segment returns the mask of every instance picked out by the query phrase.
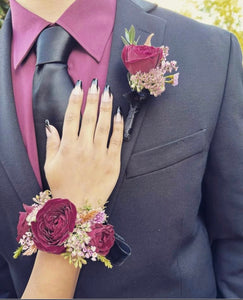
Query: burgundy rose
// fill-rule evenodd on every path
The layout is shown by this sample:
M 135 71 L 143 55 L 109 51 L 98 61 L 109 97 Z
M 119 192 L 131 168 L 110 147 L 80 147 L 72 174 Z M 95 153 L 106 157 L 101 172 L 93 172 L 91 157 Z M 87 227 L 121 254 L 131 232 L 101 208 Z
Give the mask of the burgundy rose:
M 115 241 L 113 225 L 109 225 L 95 224 L 91 226 L 92 231 L 88 233 L 91 238 L 90 243 L 91 246 L 95 246 L 96 248 L 96 252 L 102 256 L 106 256 L 109 252 Z
M 17 227 L 17 241 L 19 242 L 23 235 L 28 231 L 30 227 L 27 222 L 26 220 L 27 216 L 31 213 L 34 208 L 34 207 L 23 204 L 23 206 L 25 210 L 25 212 L 20 212 L 19 215 L 19 219 Z
M 160 61 L 163 57 L 163 52 L 162 48 L 144 45 L 139 46 L 135 45 L 125 45 L 122 52 L 122 59 L 125 66 L 129 72 L 131 74 L 135 74 L 140 71 L 148 73 L 151 69 L 156 68 Z
M 66 199 L 61 199 L 57 199 L 49 200 L 38 212 L 36 218 L 36 222 L 32 222 L 31 225 L 33 234 L 33 238 L 34 242 L 38 249 L 55 254 L 59 254 L 65 251 L 63 244 L 73 230 L 75 226 L 77 211 L 75 205 Z

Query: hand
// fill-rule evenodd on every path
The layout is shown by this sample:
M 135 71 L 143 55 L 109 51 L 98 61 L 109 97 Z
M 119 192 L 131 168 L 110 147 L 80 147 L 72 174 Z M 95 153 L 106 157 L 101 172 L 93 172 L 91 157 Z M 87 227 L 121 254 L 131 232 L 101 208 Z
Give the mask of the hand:
M 47 149 L 45 167 L 45 172 L 52 194 L 54 198 L 67 198 L 79 208 L 89 205 L 93 208 L 101 207 L 105 204 L 116 184 L 120 170 L 120 159 L 123 136 L 123 119 L 118 111 L 113 121 L 113 130 L 108 149 L 107 145 L 111 122 L 111 115 L 113 98 L 107 87 L 102 95 L 99 116 L 97 120 L 99 98 L 100 90 L 94 82 L 89 90 L 84 115 L 83 113 L 81 129 L 79 133 L 80 116 L 80 112 L 83 99 L 83 91 L 77 83 L 71 94 L 65 116 L 63 128 L 63 133 L 61 141 L 56 128 L 50 125 L 50 131 L 47 130 Z

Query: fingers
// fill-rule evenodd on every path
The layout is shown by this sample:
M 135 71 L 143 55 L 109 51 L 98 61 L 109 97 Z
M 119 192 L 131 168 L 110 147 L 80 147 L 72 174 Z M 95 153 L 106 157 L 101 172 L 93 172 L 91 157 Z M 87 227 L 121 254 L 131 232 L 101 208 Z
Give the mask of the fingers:
M 77 140 L 80 121 L 80 115 L 83 98 L 82 82 L 79 79 L 76 84 L 74 88 L 71 93 L 65 115 L 63 127 L 63 134 L 62 143 L 67 143 L 67 144 L 71 143 L 76 140 Z
M 115 158 L 119 157 L 120 159 L 122 145 L 123 137 L 124 123 L 120 108 L 118 108 L 117 113 L 114 118 L 113 128 L 113 132 L 110 140 L 108 152 L 108 155 L 114 158 Z
M 93 144 L 94 135 L 97 121 L 97 113 L 98 109 L 99 97 L 100 90 L 98 86 L 98 80 L 94 79 L 88 92 L 87 99 L 87 100 L 84 113 L 82 119 L 82 125 L 80 131 L 79 138 L 82 144 L 88 146 L 94 145 Z
M 113 97 L 111 93 L 109 85 L 106 85 L 104 92 L 101 97 L 101 100 L 99 117 L 96 128 L 94 140 L 94 144 L 98 146 L 105 151 L 107 150 L 107 143 L 110 130 L 112 109 Z
M 59 149 L 60 143 L 60 138 L 58 132 L 54 126 L 49 125 L 49 121 L 46 121 L 46 133 L 47 137 L 46 150 L 46 157 L 45 166 L 49 164 L 53 159 L 56 155 Z
M 80 121 L 80 112 L 83 99 L 83 92 L 79 82 L 78 81 L 70 96 L 69 103 L 66 111 L 63 128 L 63 137 L 61 142 L 61 146 L 69 145 L 76 140 L 79 139 L 79 143 L 85 147 L 94 146 L 100 150 L 107 151 L 107 143 L 111 125 L 111 119 L 113 100 L 109 85 L 106 86 L 104 92 L 101 97 L 100 112 L 99 117 L 97 122 L 97 117 L 100 91 L 97 79 L 93 79 L 92 83 L 87 96 L 87 100 L 84 113 L 82 119 L 82 124 L 78 138 L 78 133 Z M 120 155 L 121 148 L 123 137 L 123 119 L 120 110 L 119 108 L 114 120 L 113 131 L 109 146 L 108 153 L 112 156 Z

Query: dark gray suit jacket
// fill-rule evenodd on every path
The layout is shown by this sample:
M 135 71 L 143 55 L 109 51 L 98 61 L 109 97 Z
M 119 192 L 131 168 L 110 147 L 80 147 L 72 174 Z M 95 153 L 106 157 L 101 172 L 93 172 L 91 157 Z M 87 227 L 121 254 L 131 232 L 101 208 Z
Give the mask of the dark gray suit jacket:
M 137 119 L 131 142 L 123 144 L 121 173 L 116 187 L 109 200 L 108 211 L 110 223 L 114 224 L 116 231 L 123 235 L 132 248 L 132 255 L 123 266 L 108 270 L 100 263 L 89 263 L 81 272 L 76 292 L 76 297 L 216 297 L 218 289 L 220 297 L 243 297 L 243 92 L 241 54 L 238 42 L 232 34 L 214 27 L 200 24 L 184 17 L 141 1 L 117 0 L 117 11 L 109 70 L 107 79 L 114 93 L 115 106 L 121 105 L 126 116 L 128 105 L 121 95 L 129 90 L 125 69 L 120 58 L 123 45 L 120 38 L 126 28 L 134 25 L 142 43 L 149 33 L 155 33 L 152 45 L 159 46 L 163 44 L 170 47 L 170 58 L 179 61 L 180 80 L 178 88 L 168 87 L 165 93 L 157 99 L 150 99 L 143 107 Z M 18 213 L 22 208 L 22 203 L 32 204 L 32 196 L 40 191 L 30 165 L 22 140 L 16 116 L 10 70 L 11 17 L 9 13 L 0 34 L 0 296 L 5 297 L 20 297 L 30 274 L 34 257 L 22 257 L 15 261 L 11 256 L 16 247 L 16 227 L 18 219 Z

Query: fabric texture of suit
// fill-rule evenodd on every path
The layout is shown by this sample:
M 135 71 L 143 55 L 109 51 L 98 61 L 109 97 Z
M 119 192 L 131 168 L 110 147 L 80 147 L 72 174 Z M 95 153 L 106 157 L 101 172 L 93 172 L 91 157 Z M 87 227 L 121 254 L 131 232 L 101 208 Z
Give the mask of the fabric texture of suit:
M 120 36 L 124 34 L 124 29 L 134 25 L 142 43 L 151 32 L 156 33 L 151 43 L 156 46 L 166 45 L 170 47 L 169 60 L 178 60 L 180 76 L 178 88 L 168 87 L 166 92 L 156 99 L 150 98 L 142 108 L 136 120 L 131 141 L 123 144 L 121 173 L 117 185 L 110 198 L 108 208 L 109 220 L 132 247 L 132 255 L 123 266 L 108 270 L 100 263 L 90 263 L 81 271 L 75 297 L 189 297 L 243 297 L 243 151 L 243 102 L 242 59 L 239 44 L 232 34 L 212 26 L 204 25 L 174 13 L 139 0 L 117 0 L 117 12 L 107 81 L 110 85 L 114 94 L 115 108 L 120 104 L 126 116 L 129 106 L 122 96 L 129 90 L 125 70 L 120 57 L 123 46 Z M 16 228 L 18 220 L 18 212 L 22 210 L 22 203 L 32 204 L 32 197 L 40 191 L 27 156 L 17 121 L 11 79 L 10 56 L 11 48 L 11 13 L 9 13 L 0 34 L 0 226 L 0 297 L 20 297 L 27 283 L 35 257 L 23 257 L 13 261 L 12 254 L 16 247 Z

